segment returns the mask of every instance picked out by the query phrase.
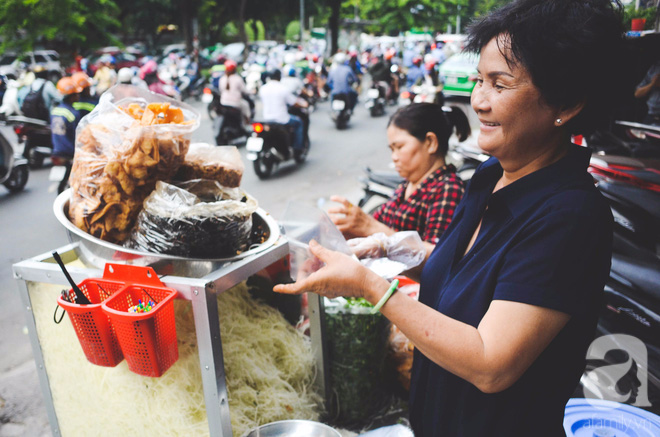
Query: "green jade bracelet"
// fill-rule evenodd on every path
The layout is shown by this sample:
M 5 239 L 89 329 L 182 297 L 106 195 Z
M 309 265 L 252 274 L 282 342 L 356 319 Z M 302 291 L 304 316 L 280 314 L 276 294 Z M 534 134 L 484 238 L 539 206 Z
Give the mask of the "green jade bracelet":
M 398 289 L 399 281 L 398 279 L 394 279 L 391 283 L 390 287 L 380 300 L 374 307 L 370 312 L 372 314 L 376 314 L 383 306 L 387 302 L 394 292 Z

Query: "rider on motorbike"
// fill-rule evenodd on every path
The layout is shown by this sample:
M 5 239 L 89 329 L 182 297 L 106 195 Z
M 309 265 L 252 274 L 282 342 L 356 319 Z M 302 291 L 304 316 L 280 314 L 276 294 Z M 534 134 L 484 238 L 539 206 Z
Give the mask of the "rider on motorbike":
M 422 56 L 417 55 L 412 58 L 412 66 L 408 70 L 406 78 L 406 87 L 409 89 L 415 85 L 424 78 L 424 71 L 421 67 L 422 61 Z
M 60 184 L 60 191 L 62 191 L 63 186 L 67 184 L 71 169 L 72 161 L 75 149 L 75 131 L 81 117 L 79 112 L 74 107 L 74 103 L 79 100 L 79 94 L 82 90 L 71 77 L 65 77 L 59 80 L 56 88 L 63 97 L 60 105 L 55 108 L 51 111 L 51 132 L 53 147 L 52 157 L 59 158 L 63 162 L 66 167 L 66 173 Z
M 85 72 L 77 72 L 72 75 L 71 78 L 82 91 L 80 93 L 79 100 L 73 103 L 73 108 L 79 112 L 81 118 L 90 113 L 95 108 L 99 101 L 97 97 L 91 95 L 91 84 L 90 79 Z
M 349 98 L 348 106 L 351 112 L 352 112 L 357 100 L 357 92 L 353 89 L 352 84 L 357 82 L 357 78 L 349 66 L 345 64 L 346 60 L 346 54 L 339 52 L 334 57 L 334 62 L 328 76 L 328 85 L 331 89 L 331 98 L 338 94 L 347 94 Z
M 245 83 L 240 75 L 236 74 L 237 64 L 234 60 L 228 60 L 224 63 L 225 69 L 225 74 L 219 80 L 219 88 L 221 95 L 221 105 L 238 109 L 241 113 L 245 124 L 249 123 L 251 119 L 251 107 L 255 104 L 250 100 L 248 100 Z
M 259 95 L 262 102 L 263 120 L 286 125 L 293 127 L 294 131 L 293 136 L 293 149 L 299 151 L 304 150 L 304 129 L 303 122 L 299 116 L 289 114 L 288 108 L 290 106 L 308 107 L 307 103 L 297 98 L 290 92 L 288 88 L 281 83 L 281 70 L 274 70 L 269 74 L 270 80 L 260 88 Z

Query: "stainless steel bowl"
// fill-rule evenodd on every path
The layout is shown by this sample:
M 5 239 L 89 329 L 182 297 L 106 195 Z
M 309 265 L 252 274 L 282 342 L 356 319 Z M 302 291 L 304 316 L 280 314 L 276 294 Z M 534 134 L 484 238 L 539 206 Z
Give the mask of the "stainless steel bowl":
M 247 432 L 241 437 L 341 437 L 341 434 L 336 430 L 324 424 L 317 422 L 305 420 L 284 420 L 263 425 Z
M 79 258 L 88 266 L 103 269 L 107 262 L 131 264 L 141 266 L 151 266 L 159 274 L 166 274 L 196 278 L 202 277 L 216 270 L 226 263 L 242 259 L 261 252 L 274 245 L 280 236 L 279 228 L 275 220 L 267 213 L 259 208 L 253 215 L 253 226 L 261 226 L 265 231 L 267 238 L 265 242 L 261 243 L 238 255 L 229 258 L 197 259 L 132 250 L 97 238 L 76 227 L 68 218 L 68 209 L 71 196 L 71 188 L 58 195 L 53 206 L 54 213 L 59 222 L 66 228 L 69 239 L 72 243 L 77 243 L 76 251 Z

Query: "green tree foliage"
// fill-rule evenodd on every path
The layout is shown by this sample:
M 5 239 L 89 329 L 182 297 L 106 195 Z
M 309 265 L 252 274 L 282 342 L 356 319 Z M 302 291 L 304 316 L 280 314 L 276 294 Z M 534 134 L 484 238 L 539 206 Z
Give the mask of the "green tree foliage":
M 121 23 L 117 20 L 119 10 L 115 2 L 111 0 L 1 0 L 0 5 L 0 34 L 3 38 L 2 49 L 13 48 L 21 50 L 29 50 L 39 43 L 59 43 L 70 47 L 93 46 L 117 42 L 111 32 L 119 28 Z

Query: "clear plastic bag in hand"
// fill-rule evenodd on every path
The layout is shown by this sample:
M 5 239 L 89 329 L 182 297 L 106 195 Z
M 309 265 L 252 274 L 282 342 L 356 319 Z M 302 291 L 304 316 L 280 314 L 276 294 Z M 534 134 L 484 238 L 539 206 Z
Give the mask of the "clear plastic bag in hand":
M 336 251 L 352 256 L 353 255 L 343 236 L 325 212 L 321 209 L 298 202 L 293 201 L 288 203 L 280 223 L 283 227 L 289 243 L 291 259 L 290 267 L 291 277 L 295 280 L 303 279 L 323 267 L 323 263 L 309 252 L 309 241 L 314 240 L 324 247 Z
M 385 278 L 391 278 L 422 263 L 426 254 L 426 249 L 417 231 L 402 231 L 389 236 L 383 233 L 377 233 L 368 237 L 351 239 L 347 242 L 352 251 L 360 260 L 363 265 Z

